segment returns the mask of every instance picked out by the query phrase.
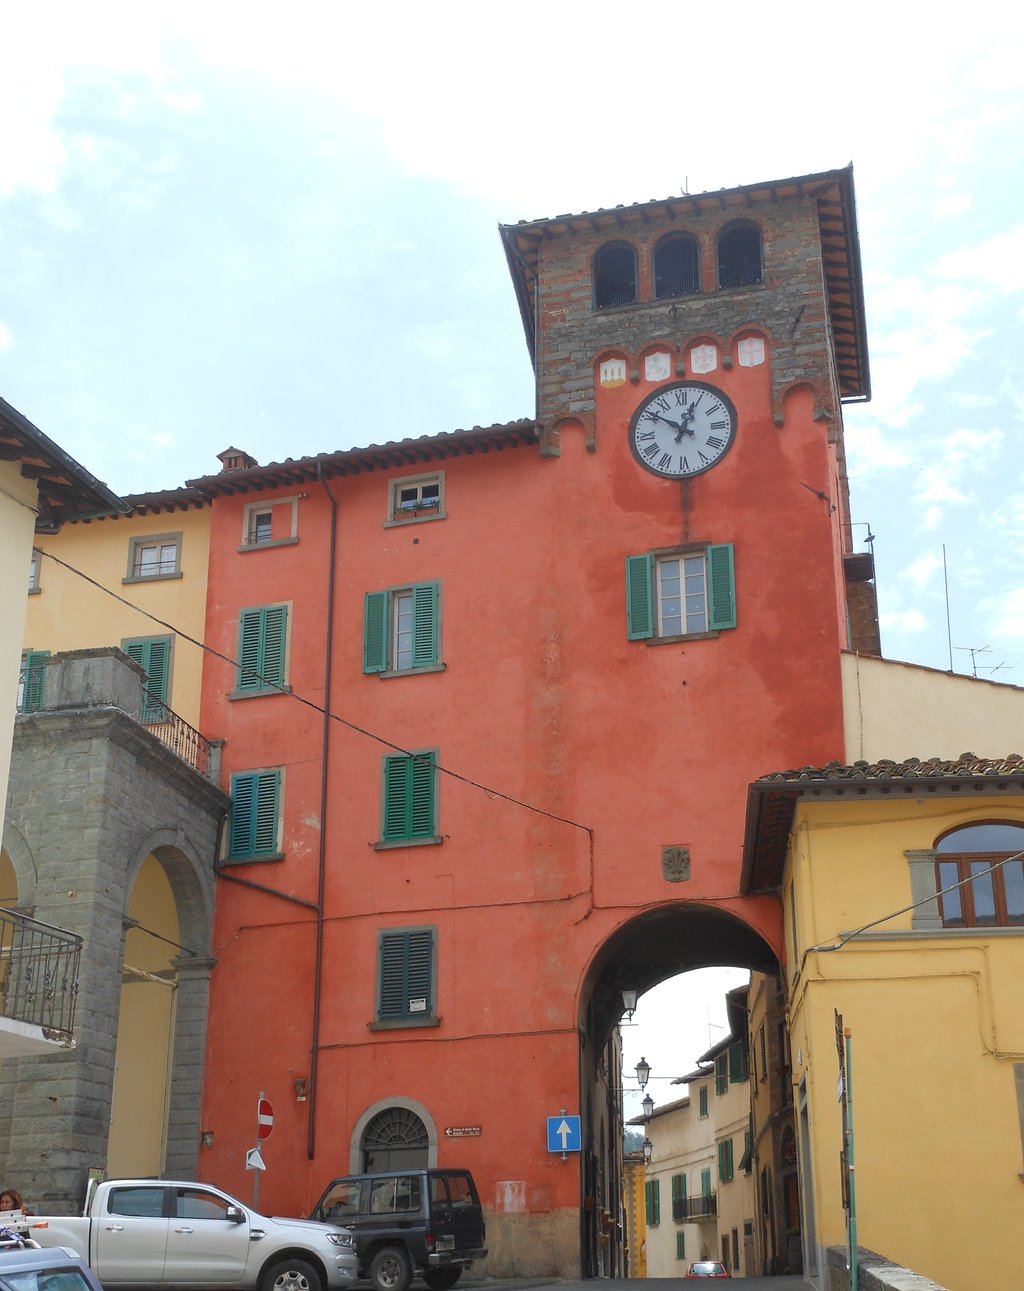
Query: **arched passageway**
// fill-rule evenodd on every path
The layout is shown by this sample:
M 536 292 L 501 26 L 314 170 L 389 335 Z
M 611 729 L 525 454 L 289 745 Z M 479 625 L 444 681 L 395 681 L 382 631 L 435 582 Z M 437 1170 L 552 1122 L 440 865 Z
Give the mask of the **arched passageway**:
M 743 920 L 719 908 L 691 903 L 660 906 L 625 922 L 604 943 L 593 958 L 579 996 L 580 1091 L 583 1149 L 581 1164 L 581 1265 L 584 1275 L 622 1277 L 629 1273 L 625 1235 L 621 1222 L 625 1203 L 622 1196 L 623 1080 L 621 1045 L 617 1029 L 624 1011 L 623 990 L 635 991 L 638 998 L 664 981 L 692 970 L 713 967 L 736 967 L 771 974 L 779 970 L 774 949 Z

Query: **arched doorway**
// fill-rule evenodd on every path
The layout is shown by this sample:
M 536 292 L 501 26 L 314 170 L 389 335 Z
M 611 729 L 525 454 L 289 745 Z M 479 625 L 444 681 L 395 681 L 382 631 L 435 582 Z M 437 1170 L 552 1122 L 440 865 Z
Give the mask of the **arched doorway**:
M 363 1131 L 361 1147 L 364 1172 L 377 1172 L 391 1170 L 428 1167 L 429 1141 L 426 1127 L 418 1115 L 407 1107 L 391 1106 L 380 1112 L 372 1118 Z
M 624 1011 L 623 990 L 635 991 L 638 999 L 658 984 L 698 968 L 736 968 L 774 974 L 779 970 L 775 953 L 765 938 L 745 921 L 718 907 L 683 903 L 660 906 L 625 922 L 607 939 L 594 956 L 579 996 L 580 1064 L 580 1103 L 582 1118 L 583 1152 L 581 1163 L 581 1267 L 585 1276 L 624 1276 L 626 1236 L 618 1220 L 626 1212 L 622 1195 L 623 1069 L 619 1023 Z M 747 1160 L 741 1132 L 735 1154 L 728 1157 L 729 1174 L 733 1173 L 733 1163 Z M 735 1243 L 729 1228 L 730 1255 L 746 1227 L 739 1225 Z M 674 1218 L 671 1203 L 680 1200 L 674 1193 L 667 1200 L 666 1218 Z M 727 1077 L 734 1055 L 726 1053 L 721 1057 Z M 711 1234 L 710 1251 L 717 1252 L 719 1235 Z M 617 1168 L 608 1168 L 613 1157 L 617 1157 Z M 713 1091 L 715 1071 L 709 1073 Z

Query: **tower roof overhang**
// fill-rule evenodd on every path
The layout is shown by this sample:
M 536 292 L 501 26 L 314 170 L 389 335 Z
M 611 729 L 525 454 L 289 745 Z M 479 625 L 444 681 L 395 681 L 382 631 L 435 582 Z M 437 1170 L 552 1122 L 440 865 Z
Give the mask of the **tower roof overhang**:
M 870 399 L 870 383 L 863 289 L 852 164 L 842 169 L 695 194 L 685 194 L 663 199 L 499 226 L 518 301 L 531 359 L 536 366 L 538 321 L 535 290 L 542 244 L 557 238 L 605 232 L 610 238 L 649 223 L 654 218 L 683 218 L 717 210 L 737 216 L 754 213 L 758 207 L 793 200 L 813 200 L 816 204 L 823 268 L 841 398 L 846 402 Z

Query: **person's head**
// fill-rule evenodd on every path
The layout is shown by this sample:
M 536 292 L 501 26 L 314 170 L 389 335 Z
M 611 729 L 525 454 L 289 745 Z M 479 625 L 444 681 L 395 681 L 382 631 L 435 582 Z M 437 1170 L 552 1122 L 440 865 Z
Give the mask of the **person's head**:
M 0 1194 L 0 1211 L 19 1210 L 23 1208 L 23 1200 L 21 1195 L 18 1191 L 11 1189 L 5 1189 Z

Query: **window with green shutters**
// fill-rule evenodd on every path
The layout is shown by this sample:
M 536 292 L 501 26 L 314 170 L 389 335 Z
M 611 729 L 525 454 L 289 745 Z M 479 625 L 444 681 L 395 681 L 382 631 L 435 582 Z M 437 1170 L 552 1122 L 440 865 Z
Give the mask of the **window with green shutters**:
M 672 1218 L 675 1223 L 682 1223 L 686 1218 L 686 1175 L 678 1174 L 671 1177 Z
M 646 1221 L 649 1226 L 657 1226 L 660 1222 L 660 1180 L 656 1178 L 645 1181 Z
M 627 634 L 629 640 L 668 639 L 735 628 L 737 623 L 733 548 L 731 544 L 719 544 L 675 553 L 653 553 L 628 557 L 626 564 Z
M 731 1083 L 742 1083 L 748 1079 L 748 1066 L 747 1049 L 745 1041 L 741 1040 L 731 1045 L 728 1052 L 729 1064 L 729 1079 Z
M 701 1170 L 701 1194 L 702 1198 L 710 1198 L 712 1194 L 711 1171 L 710 1167 Z
M 146 674 L 145 689 L 141 712 L 142 723 L 157 723 L 167 720 L 167 707 L 169 691 L 172 637 L 127 640 L 122 642 L 122 649 L 131 659 L 142 667 Z
M 705 1118 L 708 1116 L 708 1088 L 707 1084 L 702 1084 L 699 1090 L 699 1118 Z
M 43 707 L 45 684 L 45 660 L 49 657 L 50 651 L 25 651 L 22 655 L 16 706 L 19 713 L 30 713 L 38 711 Z
M 397 930 L 382 930 L 378 932 L 378 984 L 377 1021 L 385 1023 L 425 1023 L 434 1020 L 436 969 L 435 958 L 436 932 L 434 928 L 419 927 Z
M 715 1058 L 715 1087 L 716 1095 L 723 1095 L 729 1092 L 729 1058 L 726 1051 Z
M 719 1142 L 718 1147 L 718 1172 L 720 1184 L 732 1181 L 734 1172 L 733 1155 L 733 1142 L 730 1138 Z
M 403 588 L 366 594 L 364 605 L 364 629 L 363 672 L 368 673 L 391 673 L 436 668 L 440 663 L 439 601 L 439 583 L 422 583 Z
M 685 1231 L 680 1231 L 676 1233 L 676 1260 L 686 1260 L 685 1243 Z
M 265 859 L 279 856 L 280 770 L 238 773 L 231 779 L 231 795 L 230 860 Z
M 276 693 L 284 688 L 288 614 L 288 607 L 284 605 L 273 605 L 244 610 L 239 615 L 238 671 L 236 681 L 236 694 Z
M 383 766 L 383 801 L 381 843 L 388 844 L 407 842 L 438 842 L 436 817 L 437 793 L 435 761 L 435 751 L 423 751 L 410 754 L 385 756 Z

